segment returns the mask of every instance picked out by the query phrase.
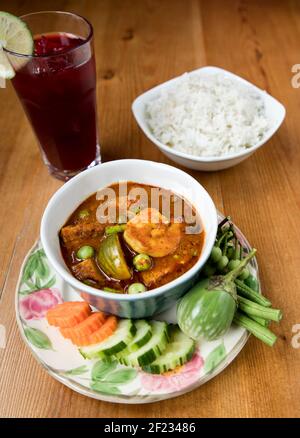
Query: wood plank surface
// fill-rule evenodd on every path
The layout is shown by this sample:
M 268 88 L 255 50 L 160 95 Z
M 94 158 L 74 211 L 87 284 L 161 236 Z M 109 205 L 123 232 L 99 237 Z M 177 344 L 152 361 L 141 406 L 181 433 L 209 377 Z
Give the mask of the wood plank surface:
M 203 1 L 191 0 L 43 0 L 43 10 L 69 10 L 85 16 L 94 24 L 97 66 L 100 137 L 103 161 L 125 158 L 139 158 L 170 163 L 145 137 L 138 128 L 131 113 L 131 103 L 138 94 L 181 73 L 206 65 L 220 66 L 246 78 L 269 92 L 286 106 L 287 117 L 279 132 L 262 148 L 243 163 L 231 169 L 212 173 L 188 171 L 204 185 L 221 211 L 231 215 L 258 251 L 258 258 L 264 293 L 285 313 L 282 323 L 273 329 L 280 338 L 273 350 L 252 338 L 234 362 L 220 375 L 195 391 L 178 398 L 148 405 L 116 405 L 85 398 L 52 379 L 38 364 L 20 338 L 14 314 L 14 292 L 22 260 L 39 234 L 40 219 L 48 199 L 62 184 L 49 176 L 41 160 L 35 138 L 10 84 L 0 91 L 0 197 L 1 201 L 0 232 L 0 323 L 7 328 L 7 347 L 0 350 L 0 417 L 241 417 L 275 417 L 300 416 L 300 350 L 291 347 L 292 326 L 300 322 L 300 262 L 299 241 L 300 219 L 300 125 L 299 120 L 300 90 L 291 87 L 292 65 L 300 62 L 300 1 L 216 0 Z M 19 15 L 41 9 L 41 2 L 36 0 L 0 0 L 0 9 Z

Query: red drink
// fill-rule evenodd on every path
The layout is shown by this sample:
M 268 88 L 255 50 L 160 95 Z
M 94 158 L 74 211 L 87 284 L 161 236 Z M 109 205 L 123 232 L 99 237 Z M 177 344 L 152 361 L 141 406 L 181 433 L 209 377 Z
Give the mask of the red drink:
M 51 173 L 62 179 L 67 179 L 82 170 L 99 162 L 99 148 L 97 140 L 96 101 L 96 82 L 95 61 L 91 41 L 70 33 L 55 32 L 38 35 L 34 38 L 34 55 L 22 61 L 16 69 L 16 74 L 12 82 L 38 138 L 41 148 L 43 157 Z
M 34 56 L 46 56 L 59 54 L 64 53 L 71 49 L 79 46 L 85 43 L 83 39 L 74 35 L 65 33 L 51 33 L 42 35 L 34 37 Z

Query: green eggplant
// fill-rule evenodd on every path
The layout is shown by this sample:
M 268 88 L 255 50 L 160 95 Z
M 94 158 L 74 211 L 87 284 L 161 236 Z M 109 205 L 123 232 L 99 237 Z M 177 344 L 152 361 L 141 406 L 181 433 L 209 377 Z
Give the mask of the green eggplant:
M 238 304 L 236 286 L 234 282 L 235 278 L 238 277 L 251 258 L 255 255 L 256 251 L 254 248 L 240 263 L 234 270 L 230 271 L 225 275 L 218 275 L 203 279 L 192 288 L 180 301 L 177 308 L 177 317 L 179 326 L 184 333 L 196 341 L 202 338 L 208 341 L 213 341 L 225 335 L 232 323 Z

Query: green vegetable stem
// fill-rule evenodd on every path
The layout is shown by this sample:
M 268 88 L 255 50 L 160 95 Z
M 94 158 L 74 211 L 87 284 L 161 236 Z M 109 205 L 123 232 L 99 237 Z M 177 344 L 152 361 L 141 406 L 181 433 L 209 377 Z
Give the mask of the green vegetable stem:
M 273 346 L 277 339 L 276 335 L 269 330 L 268 328 L 264 327 L 255 321 L 244 315 L 237 311 L 234 317 L 233 322 L 240 326 L 245 328 L 246 329 L 256 337 L 265 343 L 270 346 Z
M 261 318 L 271 320 L 277 322 L 279 322 L 282 318 L 282 314 L 281 310 L 268 307 L 265 307 L 251 301 L 243 297 L 239 296 L 238 297 L 238 304 L 240 309 L 244 312 L 249 315 L 252 315 Z
M 105 229 L 105 233 L 106 235 L 110 235 L 115 233 L 119 233 L 125 231 L 126 227 L 126 224 L 118 224 L 120 225 L 115 225 L 106 227 Z
M 103 290 L 107 292 L 116 293 L 123 293 L 121 292 L 123 291 L 119 290 L 112 288 L 108 287 L 104 287 Z
M 231 217 L 229 216 L 227 216 L 219 223 L 218 228 L 218 234 L 219 232 L 221 233 L 223 232 L 222 227 L 227 223 L 231 221 Z
M 268 327 L 270 321 L 260 317 L 252 315 L 245 315 L 247 316 L 255 321 L 261 325 L 265 327 Z
M 246 280 L 244 280 L 245 285 L 252 289 L 254 291 L 259 292 L 259 284 L 257 280 L 254 276 L 250 274 Z
M 224 277 L 225 278 L 227 283 L 234 282 L 239 275 L 240 275 L 242 271 L 247 265 L 249 261 L 253 258 L 257 251 L 255 248 L 253 248 L 246 257 L 241 260 L 238 267 L 233 270 L 228 272 Z
M 265 297 L 258 292 L 254 290 L 238 279 L 236 279 L 235 282 L 237 289 L 238 293 L 244 297 L 256 303 L 266 307 L 270 307 L 271 306 L 271 302 Z

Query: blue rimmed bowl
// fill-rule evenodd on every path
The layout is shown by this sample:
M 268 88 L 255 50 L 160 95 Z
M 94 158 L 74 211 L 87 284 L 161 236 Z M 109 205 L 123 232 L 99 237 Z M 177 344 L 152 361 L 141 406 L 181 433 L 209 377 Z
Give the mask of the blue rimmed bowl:
M 76 176 L 60 188 L 49 201 L 42 218 L 41 227 L 41 241 L 47 257 L 54 268 L 68 284 L 74 288 L 84 299 L 97 309 L 123 317 L 130 318 L 145 318 L 164 311 L 173 306 L 176 302 L 195 282 L 201 269 L 210 255 L 215 239 L 217 231 L 217 212 L 214 204 L 208 193 L 196 180 L 186 173 L 174 167 L 160 163 L 142 160 L 129 159 L 108 162 L 87 170 Z M 78 206 L 88 197 L 99 190 L 119 181 L 132 181 L 142 184 L 156 186 L 170 190 L 185 198 L 193 205 L 200 215 L 205 234 L 204 244 L 201 255 L 196 263 L 192 268 L 176 279 L 158 288 L 137 295 L 119 294 L 102 291 L 82 283 L 73 276 L 65 263 L 60 250 L 59 231 Z

